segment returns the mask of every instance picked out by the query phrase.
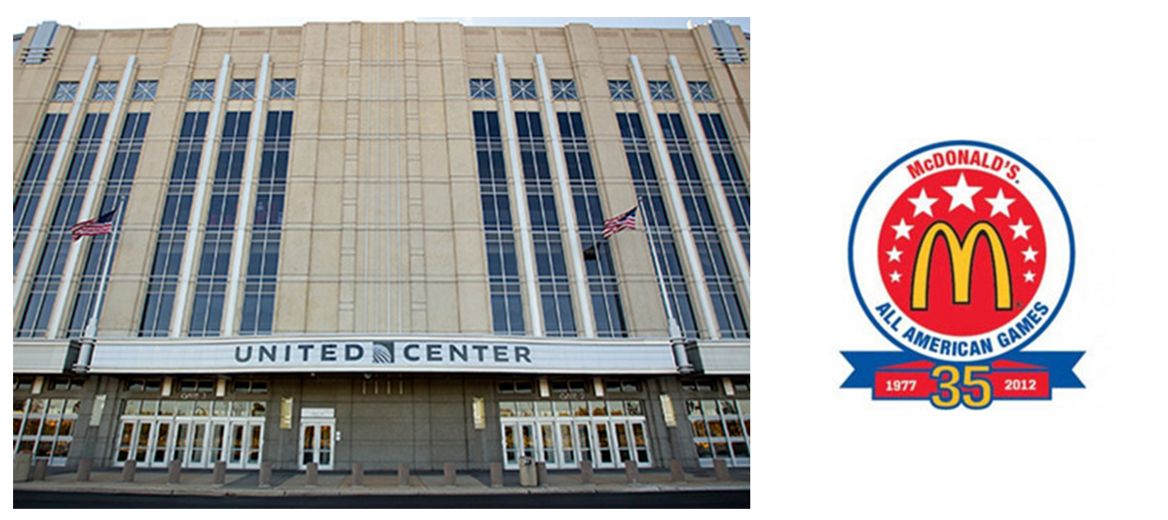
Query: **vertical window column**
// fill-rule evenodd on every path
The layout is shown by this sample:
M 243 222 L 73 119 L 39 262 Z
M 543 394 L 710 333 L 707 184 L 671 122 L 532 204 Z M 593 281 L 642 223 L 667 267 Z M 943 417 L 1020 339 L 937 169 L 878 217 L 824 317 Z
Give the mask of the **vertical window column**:
M 514 193 L 519 243 L 523 262 L 524 275 L 523 280 L 529 304 L 528 315 L 531 332 L 534 336 L 545 336 L 545 330 L 542 313 L 538 310 L 539 294 L 537 282 L 533 241 L 529 219 L 528 203 L 520 158 L 516 126 L 516 119 L 511 103 L 511 94 L 502 91 L 500 97 L 506 134 L 509 157 L 510 179 Z M 509 84 L 507 71 L 503 54 L 499 53 L 496 57 L 497 81 L 501 88 Z
M 219 336 L 228 281 L 228 275 L 247 141 L 251 112 L 227 112 L 224 122 L 214 180 L 211 189 L 211 196 L 199 260 L 199 268 L 194 290 L 189 329 L 189 336 Z
M 144 308 L 138 335 L 146 337 L 162 337 L 167 335 L 171 320 L 191 209 L 208 122 L 209 112 L 187 112 L 183 119 L 160 223 L 151 271 L 146 293 Z
M 662 187 L 677 229 L 677 237 L 681 243 L 680 257 L 686 264 L 700 312 L 699 318 L 702 323 L 702 328 L 710 339 L 720 339 L 721 335 L 710 294 L 707 287 L 697 247 L 693 237 L 676 176 L 665 143 L 654 105 L 654 100 L 671 101 L 675 99 L 669 81 L 647 81 L 637 56 L 633 54 L 629 59 L 644 116 L 649 129 L 648 133 L 660 162 Z
M 271 334 L 272 329 L 284 203 L 293 116 L 292 111 L 268 112 L 252 229 L 252 235 L 248 260 L 240 331 L 241 335 Z
M 547 336 L 576 336 L 576 330 L 568 275 L 566 267 L 551 175 L 548 165 L 540 114 L 536 112 L 515 112 L 515 118 L 530 218 L 535 261 L 538 274 L 540 299 Z
M 710 181 L 709 188 L 713 197 L 713 207 L 727 232 L 723 242 L 743 282 L 742 286 L 743 294 L 749 299 L 750 275 L 748 257 L 739 235 L 730 230 L 742 225 L 748 225 L 736 214 L 731 210 L 730 201 L 724 187 L 725 183 L 723 168 L 726 164 L 716 165 L 712 152 L 707 142 L 708 134 L 700 131 L 701 123 L 695 108 L 690 88 L 686 81 L 676 56 L 670 56 L 669 60 L 674 77 L 682 94 L 682 103 L 696 142 L 700 159 Z M 703 96 L 708 95 L 708 89 L 703 92 Z
M 589 296 L 588 278 L 583 257 L 583 249 L 578 231 L 579 227 L 572 199 L 570 183 L 566 169 L 564 152 L 557 116 L 552 104 L 552 99 L 567 100 L 578 99 L 574 80 L 549 80 L 542 54 L 535 54 L 543 110 L 548 132 L 555 172 L 555 185 L 564 222 L 568 258 L 574 290 L 576 308 L 581 317 L 581 325 L 584 337 L 589 338 L 596 337 L 597 325 L 593 319 L 594 314 Z
M 169 333 L 169 337 L 178 337 L 186 325 L 186 321 L 190 314 L 188 310 L 192 300 L 189 296 L 194 284 L 196 255 L 203 235 L 202 223 L 206 214 L 207 194 L 211 180 L 212 155 L 215 149 L 215 140 L 219 134 L 230 68 L 230 54 L 224 54 L 217 79 L 213 86 L 212 106 L 206 129 L 206 141 L 200 161 L 190 213 L 188 229 L 191 235 L 184 243 Z M 192 83 L 192 98 L 205 92 L 206 88 L 198 88 Z M 198 81 L 204 87 L 206 82 Z
M 37 138 L 33 145 L 29 160 L 22 180 L 15 192 L 13 216 L 14 243 L 13 248 L 13 269 L 17 267 L 28 235 L 33 216 L 46 185 L 46 178 L 61 137 L 67 116 L 62 113 L 51 113 L 45 115 Z
M 99 198 L 111 153 L 115 147 L 114 142 L 118 128 L 129 93 L 136 64 L 136 56 L 129 55 L 120 81 L 98 82 L 92 99 L 113 102 L 109 118 L 110 124 L 106 126 L 96 159 L 91 172 L 87 189 L 78 216 L 78 220 L 97 218 L 101 214 L 93 212 L 95 208 L 100 209 Z M 61 329 L 62 321 L 66 321 L 67 305 L 74 301 L 68 297 L 72 294 L 78 266 L 83 253 L 92 242 L 88 240 L 72 242 L 65 260 L 59 290 L 63 297 L 57 299 L 51 311 L 46 333 L 46 337 L 55 339 Z
M 750 198 L 749 189 L 737 160 L 730 137 L 720 114 L 700 114 L 701 124 L 715 165 L 735 224 L 738 235 L 748 262 L 750 258 Z
M 583 258 L 587 272 L 592 311 L 595 317 L 597 333 L 600 337 L 626 337 L 628 333 L 619 291 L 619 286 L 608 241 L 603 236 L 605 216 L 602 206 L 588 146 L 586 131 L 580 112 L 559 112 L 557 116 L 568 178 L 570 183 L 580 239 L 584 247 Z
M 647 232 L 651 233 L 660 263 L 661 277 L 668 290 L 670 301 L 683 335 L 688 338 L 698 338 L 698 330 L 680 255 L 675 243 L 665 199 L 653 163 L 649 144 L 640 115 L 636 113 L 617 113 L 616 116 L 635 190 L 642 201 L 643 218 Z
M 36 260 L 34 250 L 39 247 L 42 234 L 46 231 L 45 221 L 49 216 L 49 212 L 53 207 L 51 203 L 60 181 L 61 172 L 67 156 L 71 151 L 70 143 L 74 138 L 86 96 L 76 94 L 73 98 L 73 103 L 61 134 L 64 144 L 58 148 L 53 156 L 44 184 L 45 188 L 35 206 L 19 260 L 16 262 L 12 296 L 15 308 L 19 308 L 16 304 L 24 294 L 24 287 L 28 279 L 28 274 Z M 91 55 L 78 88 L 83 92 L 89 88 L 97 65 L 97 57 Z M 33 248 L 25 247 L 32 243 Z
M 512 223 L 508 183 L 501 140 L 498 115 L 494 112 L 477 111 L 472 114 L 475 137 L 475 143 L 488 270 L 493 332 L 497 334 L 521 335 L 525 332 L 522 300 L 514 240 L 515 232 Z
M 719 239 L 717 226 L 704 192 L 704 188 L 680 114 L 659 113 L 660 126 L 686 210 L 691 232 L 700 257 L 706 283 L 715 311 L 721 335 L 728 338 L 745 338 L 749 335 L 731 271 Z
M 237 313 L 238 303 L 241 290 L 241 280 L 244 276 L 243 265 L 246 240 L 250 214 L 252 207 L 257 159 L 261 145 L 261 125 L 264 121 L 265 107 L 269 83 L 270 55 L 266 53 L 262 55 L 258 81 L 252 81 L 254 85 L 252 99 L 256 100 L 253 106 L 240 195 L 238 217 L 235 223 L 235 228 L 231 250 L 227 289 L 225 299 L 225 316 L 222 326 L 222 333 L 229 336 L 236 335 L 238 330 Z
M 103 214 L 113 210 L 117 207 L 119 199 L 128 199 L 135 175 L 144 138 L 150 117 L 150 113 L 132 113 L 127 115 L 115 153 L 105 192 L 98 214 Z M 84 264 L 67 331 L 69 338 L 81 335 L 84 330 L 99 288 L 101 273 L 107 249 L 114 247 L 108 254 L 114 255 L 119 244 L 111 242 L 112 234 L 93 236 Z
M 32 278 L 29 292 L 16 337 L 32 337 L 44 334 L 47 330 L 48 320 L 56 298 L 65 259 L 72 242 L 70 228 L 76 223 L 101 141 L 103 132 L 108 120 L 108 114 L 87 114 L 73 152 L 73 156 L 57 201 L 40 260 Z

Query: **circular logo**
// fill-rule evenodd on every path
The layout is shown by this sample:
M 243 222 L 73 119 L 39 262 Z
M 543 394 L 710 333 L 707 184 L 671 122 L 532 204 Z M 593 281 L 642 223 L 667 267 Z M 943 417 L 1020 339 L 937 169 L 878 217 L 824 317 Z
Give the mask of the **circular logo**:
M 1031 163 L 1001 147 L 975 141 L 949 141 L 922 147 L 897 160 L 875 180 L 863 198 L 853 220 L 849 248 L 849 265 L 855 293 L 871 322 L 890 340 L 904 350 L 945 362 L 973 362 L 994 358 L 1026 346 L 1048 326 L 1063 303 L 1073 273 L 1074 251 L 1072 228 L 1061 200 L 1049 181 Z

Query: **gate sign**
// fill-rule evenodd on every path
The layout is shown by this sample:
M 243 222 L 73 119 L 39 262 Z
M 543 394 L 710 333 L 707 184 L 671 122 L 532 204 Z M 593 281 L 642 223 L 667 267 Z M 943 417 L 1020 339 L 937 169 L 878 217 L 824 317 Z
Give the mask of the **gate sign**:
M 1048 180 L 1026 160 L 1001 147 L 973 141 L 950 141 L 926 146 L 899 159 L 879 176 L 862 199 L 853 221 L 849 245 L 849 267 L 855 293 L 866 315 L 883 336 L 901 349 L 902 353 L 843 352 L 856 369 L 843 387 L 872 388 L 875 399 L 928 399 L 940 408 L 988 406 L 993 398 L 1049 399 L 1051 387 L 1082 387 L 1071 370 L 1082 352 L 1020 353 L 1047 328 L 1064 303 L 1072 276 L 1075 252 L 1071 224 L 1062 201 Z
M 675 373 L 677 369 L 669 342 L 663 341 L 616 340 L 604 341 L 579 341 L 520 339 L 502 341 L 479 338 L 424 337 L 354 338 L 271 338 L 266 341 L 242 341 L 226 339 L 199 341 L 162 340 L 100 341 L 95 346 L 91 368 L 93 373 L 286 372 L 503 372 L 528 373 Z

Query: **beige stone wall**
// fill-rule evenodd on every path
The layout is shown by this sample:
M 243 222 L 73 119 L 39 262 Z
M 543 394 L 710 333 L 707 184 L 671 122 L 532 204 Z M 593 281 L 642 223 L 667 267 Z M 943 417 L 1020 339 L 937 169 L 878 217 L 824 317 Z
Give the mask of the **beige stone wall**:
M 91 55 L 99 58 L 94 81 L 118 81 L 129 55 L 138 57 L 134 78 L 159 80 L 157 100 L 128 103 L 124 111 L 152 113 L 100 326 L 102 336 L 136 336 L 182 116 L 187 111 L 212 111 L 212 102 L 186 99 L 192 79 L 216 79 L 224 54 L 231 54 L 229 78 L 256 79 L 264 53 L 270 54 L 270 78 L 296 78 L 295 100 L 269 100 L 265 110 L 293 110 L 294 116 L 274 324 L 274 333 L 490 333 L 489 299 L 471 115 L 473 110 L 501 110 L 501 102 L 468 99 L 468 79 L 495 76 L 495 54 L 503 52 L 510 77 L 536 79 L 535 54 L 542 54 L 550 79 L 575 78 L 580 100 L 553 102 L 553 109 L 583 112 L 605 213 L 610 216 L 635 205 L 635 196 L 614 113 L 639 111 L 639 103 L 610 101 L 607 80 L 632 78 L 628 56 L 638 55 L 648 80 L 672 80 L 667 58 L 675 54 L 689 81 L 710 81 L 718 102 L 699 105 L 699 110 L 721 112 L 731 129 L 741 164 L 749 176 L 749 66 L 725 66 L 714 55 L 708 30 L 616 30 L 573 24 L 560 28 L 490 28 L 406 22 L 389 24 L 311 23 L 298 27 L 228 29 L 181 25 L 168 29 L 78 31 L 62 26 L 48 64 L 14 67 L 14 186 L 18 183 L 45 112 L 68 112 L 72 104 L 48 102 L 57 81 L 78 81 Z M 613 238 L 621 295 L 631 336 L 663 336 L 667 328 L 646 241 L 642 233 L 626 233 Z M 253 101 L 229 100 L 223 111 L 252 110 Z M 657 112 L 681 112 L 681 102 L 654 102 Z M 81 113 L 109 110 L 109 104 L 86 101 Z M 515 110 L 542 110 L 542 102 L 514 102 Z M 576 309 L 578 331 L 585 317 Z M 212 153 L 211 178 L 219 152 Z M 201 228 L 187 235 L 202 239 Z

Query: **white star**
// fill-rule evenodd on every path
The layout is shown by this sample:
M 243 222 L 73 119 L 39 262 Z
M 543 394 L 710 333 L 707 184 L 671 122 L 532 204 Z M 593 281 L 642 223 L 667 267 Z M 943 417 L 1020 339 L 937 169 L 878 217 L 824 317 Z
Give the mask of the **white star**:
M 896 233 L 894 240 L 902 237 L 906 239 L 910 239 L 909 231 L 915 226 L 911 225 L 906 225 L 904 218 L 902 218 L 899 224 L 891 226 Z
M 1024 238 L 1028 240 L 1028 231 L 1033 226 L 1024 224 L 1023 220 L 1020 217 L 1016 225 L 1007 226 L 1013 230 L 1014 234 L 1013 238 L 1018 239 L 1019 237 Z
M 897 271 L 894 271 L 889 274 L 892 282 L 897 284 L 900 280 L 902 275 Z
M 942 189 L 951 195 L 951 203 L 949 209 L 950 212 L 960 206 L 968 207 L 972 211 L 976 211 L 973 204 L 972 196 L 982 189 L 981 187 L 971 186 L 967 184 L 963 174 L 961 174 L 957 183 L 952 186 L 942 186 Z
M 900 257 L 903 252 L 898 250 L 895 246 L 890 250 L 885 253 L 889 256 L 889 262 L 899 262 Z
M 932 217 L 933 215 L 930 207 L 939 199 L 935 198 L 929 198 L 926 193 L 926 191 L 922 188 L 918 197 L 916 198 L 910 198 L 907 200 L 915 206 L 913 216 L 915 217 L 919 214 L 924 213 Z
M 1028 246 L 1028 249 L 1023 251 L 1022 252 L 1025 258 L 1023 262 L 1036 262 L 1036 255 L 1039 253 L 1031 247 L 1033 246 Z
M 1035 280 L 1036 274 L 1031 271 L 1027 271 L 1024 275 L 1025 281 L 1028 282 L 1033 283 Z
M 1010 218 L 1009 207 L 1016 199 L 1005 198 L 1002 188 L 999 191 L 995 198 L 986 198 L 984 199 L 992 205 L 990 217 L 1000 213 L 1005 215 L 1005 216 Z

